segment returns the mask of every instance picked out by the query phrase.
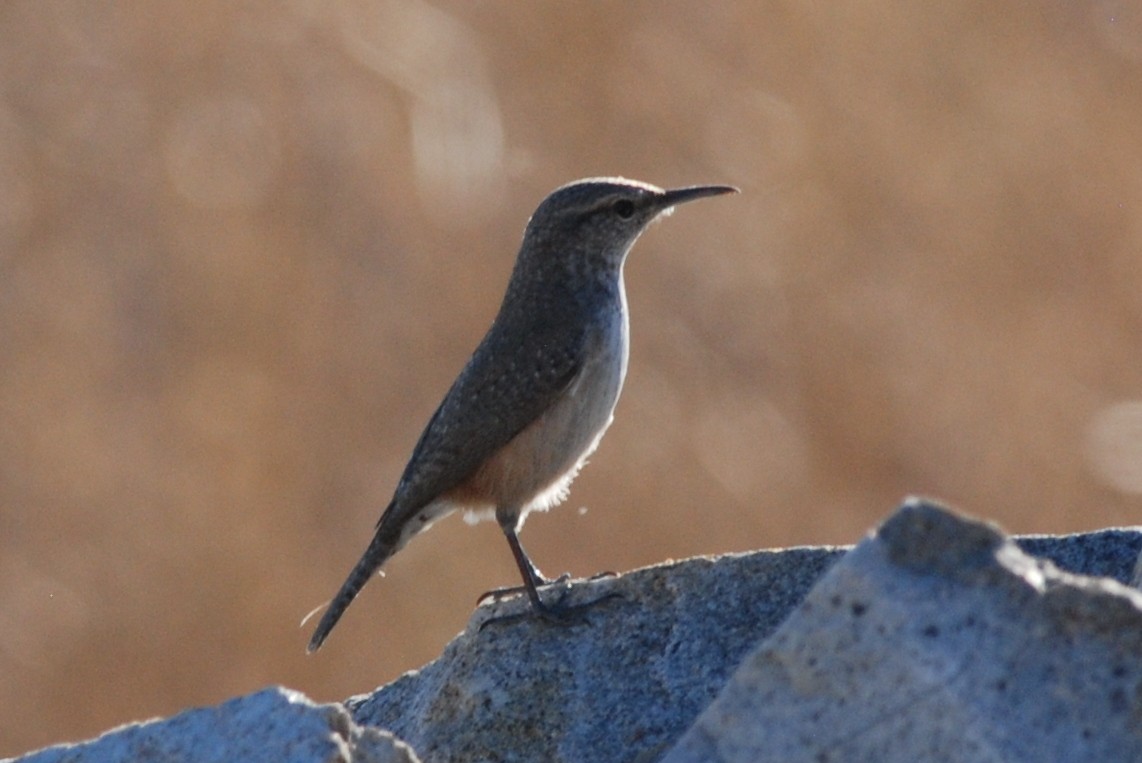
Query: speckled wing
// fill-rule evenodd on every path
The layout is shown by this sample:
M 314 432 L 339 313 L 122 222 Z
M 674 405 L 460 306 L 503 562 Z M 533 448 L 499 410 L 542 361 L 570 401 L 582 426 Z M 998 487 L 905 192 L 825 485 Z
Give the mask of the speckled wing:
M 542 319 L 531 324 L 526 332 L 493 326 L 428 423 L 417 444 L 398 485 L 392 504 L 378 522 L 378 528 L 388 525 L 394 529 L 421 508 L 466 480 L 488 459 L 551 407 L 574 381 L 581 369 L 585 329 L 574 321 L 550 321 Z

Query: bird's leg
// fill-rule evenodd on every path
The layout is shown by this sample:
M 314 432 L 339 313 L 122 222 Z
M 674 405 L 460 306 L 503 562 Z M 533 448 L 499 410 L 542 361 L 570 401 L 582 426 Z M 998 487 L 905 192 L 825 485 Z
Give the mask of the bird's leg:
M 498 601 L 506 597 L 526 592 L 533 605 L 539 601 L 538 588 L 553 584 L 566 582 L 570 577 L 569 572 L 554 580 L 546 579 L 523 550 L 516 534 L 521 523 L 519 510 L 509 506 L 499 506 L 496 511 L 496 518 L 509 543 L 523 580 L 523 585 L 493 589 L 482 594 L 477 601 L 477 607 L 488 599 Z
M 547 579 L 530 560 L 520 545 L 517 537 L 513 531 L 508 537 L 516 560 L 519 567 L 524 581 L 523 585 L 500 587 L 484 592 L 477 601 L 478 606 L 486 600 L 499 601 L 504 598 L 526 592 L 531 598 L 531 591 L 535 590 L 538 597 L 538 589 L 548 586 L 562 584 L 570 580 L 570 573 L 564 573 L 555 579 Z
M 557 620 L 561 619 L 557 614 L 557 610 L 546 604 L 540 598 L 538 588 L 546 582 L 522 547 L 514 528 L 505 529 L 505 534 L 523 579 L 525 589 L 534 611 L 546 620 Z
M 538 589 L 553 582 L 562 582 L 570 576 L 566 574 L 556 581 L 545 580 L 525 552 L 518 538 L 515 522 L 501 522 L 501 527 L 510 546 L 524 582 L 523 589 L 527 594 L 531 604 L 531 611 L 545 621 L 557 624 L 569 624 L 587 621 L 583 613 L 589 606 L 620 595 L 612 592 L 591 601 L 576 605 L 564 606 L 544 603 Z M 488 619 L 481 626 L 481 630 L 492 622 L 520 619 L 516 614 Z M 487 593 L 481 600 L 490 595 L 497 598 L 505 592 L 519 589 L 501 589 Z
M 536 603 L 541 601 L 537 589 L 550 585 L 563 583 L 570 579 L 570 573 L 565 573 L 555 580 L 545 578 L 523 549 L 518 539 L 514 520 L 509 519 L 500 525 L 512 549 L 513 555 L 521 574 L 523 585 L 497 588 L 486 592 L 479 597 L 477 604 L 481 604 L 486 600 L 498 601 L 506 597 L 526 592 L 533 605 L 540 609 L 544 606 Z

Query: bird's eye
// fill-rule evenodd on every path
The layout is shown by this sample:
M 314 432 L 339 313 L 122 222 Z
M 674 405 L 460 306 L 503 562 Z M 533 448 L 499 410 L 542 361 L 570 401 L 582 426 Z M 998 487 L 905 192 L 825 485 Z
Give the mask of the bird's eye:
M 635 209 L 634 203 L 628 199 L 621 199 L 614 202 L 612 208 L 616 215 L 624 219 L 628 219 L 633 216 Z

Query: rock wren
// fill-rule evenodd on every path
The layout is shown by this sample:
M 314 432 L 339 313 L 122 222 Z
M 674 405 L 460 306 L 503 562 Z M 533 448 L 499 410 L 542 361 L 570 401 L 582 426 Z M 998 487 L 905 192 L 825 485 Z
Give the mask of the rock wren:
M 567 620 L 567 611 L 542 601 L 537 588 L 547 583 L 524 551 L 516 535 L 530 511 L 548 509 L 565 498 L 569 485 L 607 430 L 626 374 L 628 358 L 628 317 L 622 269 L 630 248 L 650 222 L 679 203 L 738 190 L 727 186 L 698 186 L 668 190 L 618 177 L 580 180 L 557 189 L 543 201 L 531 216 L 498 316 L 423 431 L 370 544 L 325 612 L 307 648 L 316 651 L 369 578 L 415 535 L 458 508 L 479 516 L 494 516 L 508 540 L 534 612 L 548 620 Z

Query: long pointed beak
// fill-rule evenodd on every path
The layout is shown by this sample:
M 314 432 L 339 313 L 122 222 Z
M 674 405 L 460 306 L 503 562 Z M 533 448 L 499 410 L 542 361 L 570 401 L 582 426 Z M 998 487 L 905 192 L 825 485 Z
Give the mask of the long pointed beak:
M 664 210 L 679 204 L 707 197 L 731 193 L 738 193 L 739 189 L 731 186 L 717 185 L 708 185 L 706 186 L 695 186 L 666 190 L 657 200 L 660 207 Z

